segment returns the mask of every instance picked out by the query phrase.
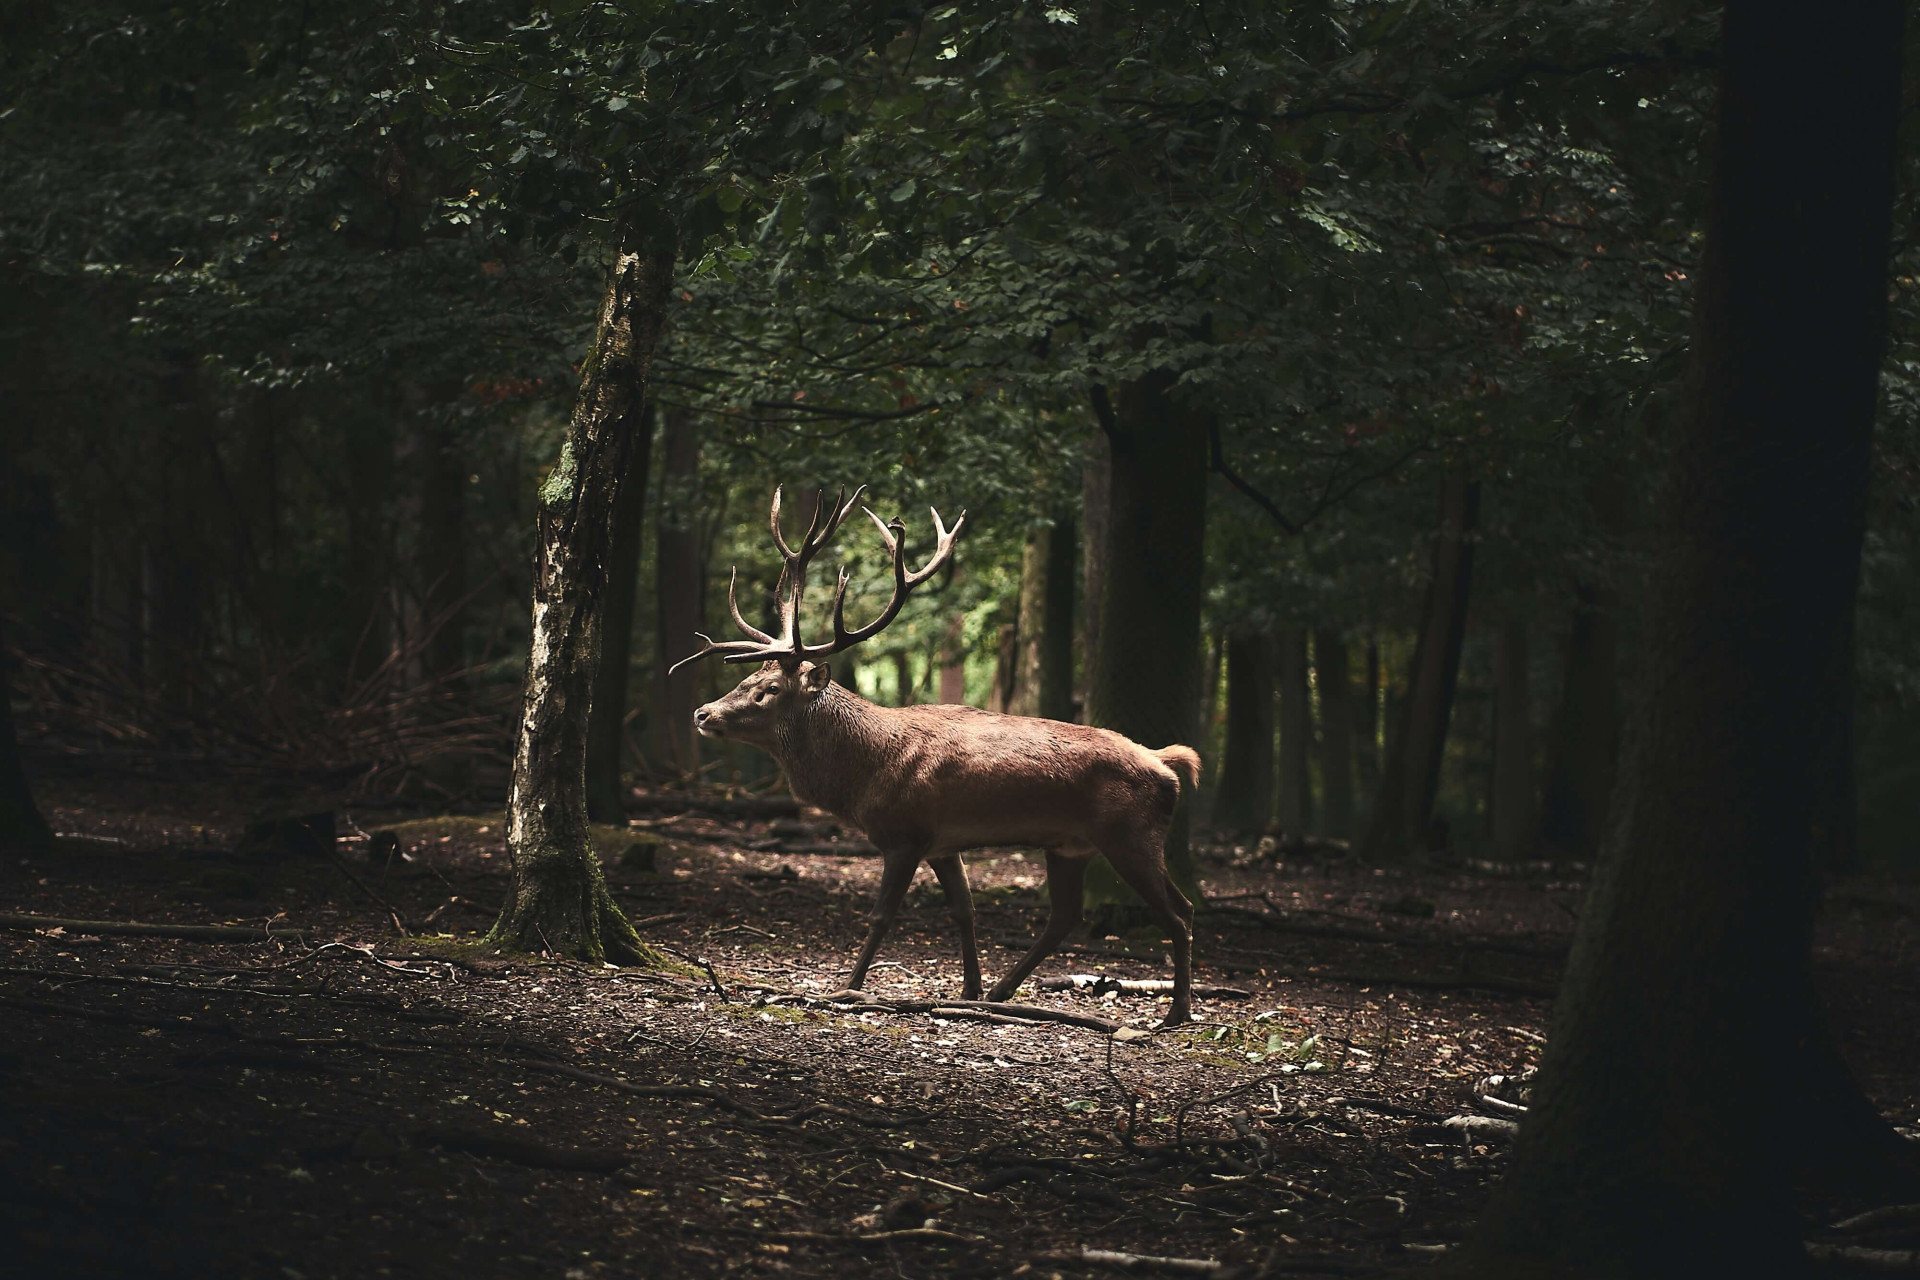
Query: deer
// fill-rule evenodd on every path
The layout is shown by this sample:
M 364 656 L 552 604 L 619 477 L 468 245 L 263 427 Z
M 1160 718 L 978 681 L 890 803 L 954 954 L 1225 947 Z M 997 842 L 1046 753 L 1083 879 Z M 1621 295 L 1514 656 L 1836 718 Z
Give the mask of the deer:
M 1151 750 L 1112 730 L 949 704 L 884 707 L 833 681 L 828 658 L 878 634 L 898 616 L 910 593 L 948 563 L 966 519 L 964 510 L 949 530 L 934 508 L 935 550 L 921 569 L 907 570 L 903 521 L 883 522 L 865 506 L 891 559 L 892 598 L 866 626 L 848 627 L 844 617 L 850 573 L 843 564 L 832 599 L 832 638 L 812 645 L 801 639 L 801 607 L 810 565 L 833 538 L 867 489 L 863 485 L 847 500 L 843 488 L 829 507 L 823 488 L 797 550 L 782 532 L 780 488 L 773 493 L 769 523 L 783 566 L 774 594 L 780 632 L 774 636 L 746 622 L 736 601 L 737 566 L 729 581 L 728 607 L 743 640 L 718 641 L 695 632 L 703 646 L 673 668 L 717 654 L 730 664 L 759 663 L 731 692 L 696 709 L 693 727 L 705 738 L 735 741 L 767 751 L 782 767 L 794 797 L 863 830 L 882 857 L 881 885 L 868 932 L 846 986 L 859 993 L 921 862 L 928 863 L 944 893 L 960 943 L 964 1000 L 979 1000 L 982 987 L 974 914 L 962 853 L 996 846 L 1044 849 L 1050 918 L 1030 950 L 992 988 L 987 1000 L 1003 1003 L 1081 920 L 1085 869 L 1101 853 L 1172 936 L 1175 980 L 1165 1028 L 1190 1022 L 1192 905 L 1167 873 L 1163 846 L 1183 784 L 1189 793 L 1198 785 L 1201 758 L 1185 744 Z

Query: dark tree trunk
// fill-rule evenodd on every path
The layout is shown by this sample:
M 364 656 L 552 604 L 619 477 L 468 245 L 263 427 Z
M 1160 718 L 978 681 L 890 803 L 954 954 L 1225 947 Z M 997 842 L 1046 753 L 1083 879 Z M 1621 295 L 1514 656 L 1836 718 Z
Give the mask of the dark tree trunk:
M 1471 580 L 1480 485 L 1459 472 L 1448 472 L 1442 485 L 1439 531 L 1406 703 L 1392 740 L 1379 791 L 1363 845 L 1363 854 L 1372 861 L 1392 861 L 1427 849 L 1442 758 L 1458 675 Z
M 1174 374 L 1160 369 L 1121 387 L 1111 402 L 1100 388 L 1095 401 L 1109 438 L 1111 461 L 1102 615 L 1088 699 L 1089 723 L 1115 730 L 1150 748 L 1192 743 L 1199 676 L 1207 471 L 1207 415 L 1173 400 Z M 1184 796 L 1165 844 L 1170 875 L 1193 902 L 1200 899 L 1196 870 L 1187 841 L 1192 799 Z M 1089 902 L 1096 905 L 1133 901 L 1133 895 L 1103 861 L 1097 859 L 1088 877 Z
M 1858 797 L 1855 766 L 1855 620 L 1851 610 L 1847 618 L 1848 636 L 1833 657 L 1837 669 L 1830 675 L 1837 693 L 1820 728 L 1821 748 L 1816 754 L 1815 806 L 1812 834 L 1814 864 L 1824 878 L 1843 876 L 1859 870 L 1858 825 Z
M 1542 808 L 1541 842 L 1553 850 L 1583 858 L 1595 853 L 1603 836 L 1614 783 L 1619 744 L 1621 711 L 1616 670 L 1618 641 L 1617 604 L 1607 588 L 1585 583 L 1578 585 L 1576 603 L 1566 643 L 1562 697 L 1553 725 L 1553 746 Z
M 1528 678 L 1529 664 L 1525 620 L 1516 616 L 1505 617 L 1496 636 L 1494 655 L 1495 701 L 1494 754 L 1492 792 L 1492 836 L 1496 857 L 1512 860 L 1528 857 L 1539 834 L 1533 775 L 1533 739 Z
M 39 850 L 51 848 L 54 842 L 52 832 L 36 805 L 22 767 L 11 711 L 11 693 L 4 633 L 0 633 L 0 848 Z
M 1073 664 L 1076 561 L 1078 557 L 1076 524 L 1071 510 L 1057 511 L 1048 541 L 1036 715 L 1061 722 L 1073 720 L 1074 671 Z
M 685 777 L 693 777 L 699 766 L 699 748 L 692 722 L 702 664 L 691 664 L 670 675 L 669 667 L 697 647 L 695 633 L 707 630 L 702 615 L 705 564 L 697 516 L 699 504 L 697 491 L 700 443 L 696 424 L 690 412 L 670 409 L 665 413 L 661 444 L 662 470 L 656 548 L 656 661 L 654 705 L 652 715 L 655 762 L 666 764 Z M 812 504 L 802 504 L 802 512 L 811 512 Z
M 587 797 L 590 819 L 600 823 L 623 824 L 626 820 L 622 774 L 635 603 L 644 525 L 645 494 L 649 477 L 652 443 L 651 414 L 641 405 L 635 424 L 627 474 L 622 478 L 612 516 L 600 658 L 595 679 L 587 745 Z
M 1356 705 L 1356 719 L 1363 731 L 1358 763 L 1361 802 L 1370 811 L 1376 805 L 1383 771 L 1382 712 L 1383 692 L 1381 688 L 1382 670 L 1378 638 L 1370 635 L 1365 650 L 1364 688 Z
M 909 655 L 904 652 L 895 652 L 892 656 L 892 664 L 895 676 L 896 694 L 896 705 L 903 706 L 912 705 L 916 700 L 911 669 L 911 661 Z
M 344 591 L 352 633 L 347 672 L 354 682 L 369 678 L 383 666 L 391 652 L 390 602 L 392 547 L 387 504 L 393 458 L 393 436 L 390 418 L 385 413 L 364 413 L 348 425 L 344 442 L 347 455 L 347 541 Z
M 1299 627 L 1282 627 L 1277 636 L 1279 700 L 1278 782 L 1276 792 L 1276 818 L 1283 831 L 1295 836 L 1308 833 L 1314 826 L 1310 766 L 1313 743 L 1306 630 Z
M 939 667 L 938 686 L 938 701 L 943 704 L 964 704 L 966 699 L 965 680 L 965 655 L 962 651 L 964 616 L 956 615 L 951 621 L 944 641 L 932 659 Z
M 1344 635 L 1317 629 L 1314 634 L 1315 665 L 1317 670 L 1321 712 L 1322 782 L 1325 805 L 1323 828 L 1327 835 L 1344 838 L 1352 836 L 1355 818 L 1355 747 L 1354 716 L 1356 700 L 1351 687 L 1348 651 Z
M 1016 623 L 1004 623 L 999 626 L 997 634 L 995 674 L 989 696 L 989 710 L 1003 714 L 1016 711 L 1016 705 L 1020 651 L 1018 627 Z
M 611 540 L 611 518 L 627 478 L 652 355 L 664 318 L 674 258 L 673 238 L 663 227 L 628 227 L 618 244 L 594 343 L 582 365 L 581 384 L 560 457 L 540 488 L 530 650 L 507 818 L 514 884 L 488 942 L 504 950 L 555 952 L 581 959 L 657 963 L 660 958 L 640 940 L 610 897 L 589 836 L 585 785 L 587 736 Z
M 1256 831 L 1264 828 L 1272 816 L 1275 725 L 1274 653 L 1272 636 L 1249 628 L 1229 631 L 1226 640 L 1227 711 L 1225 740 L 1211 824 L 1222 831 Z
M 1083 470 L 1082 514 L 1083 541 L 1082 676 L 1084 693 L 1082 719 L 1090 724 L 1091 686 L 1097 663 L 1101 622 L 1105 599 L 1112 470 L 1111 448 L 1105 428 L 1094 430 L 1089 442 Z
M 415 460 L 420 495 L 418 540 L 414 571 L 420 597 L 422 621 L 428 633 L 421 656 L 424 675 L 430 679 L 448 679 L 465 666 L 463 617 L 467 601 L 465 504 L 468 472 L 458 436 L 446 422 L 437 420 L 444 409 L 436 403 L 424 406 L 422 414 L 433 419 L 420 425 Z
M 1022 552 L 1020 586 L 1016 626 L 1018 650 L 1012 696 L 1009 709 L 1023 716 L 1038 716 L 1042 657 L 1045 639 L 1045 605 L 1052 533 L 1051 526 L 1035 525 L 1026 531 Z
M 1676 451 L 1658 569 L 1648 587 L 1647 640 L 1614 817 L 1567 968 L 1531 1112 L 1475 1243 L 1474 1275 L 1685 1277 L 1806 1275 L 1791 1175 L 1806 1139 L 1850 1111 L 1838 1086 L 1807 1096 L 1808 1078 L 1838 1079 L 1829 1043 L 1812 1019 L 1810 956 L 1816 780 L 1857 582 L 1878 368 L 1885 332 L 1888 240 L 1904 5 L 1876 0 L 1822 11 L 1735 5 L 1726 11 L 1715 176 L 1695 318 L 1693 418 Z M 1780 181 L 1779 157 L 1796 157 L 1794 182 Z

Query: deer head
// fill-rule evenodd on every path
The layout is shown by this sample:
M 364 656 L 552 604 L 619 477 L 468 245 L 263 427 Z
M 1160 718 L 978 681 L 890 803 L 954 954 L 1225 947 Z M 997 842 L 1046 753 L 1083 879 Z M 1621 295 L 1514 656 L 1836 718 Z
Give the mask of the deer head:
M 888 604 L 870 624 L 849 629 L 843 616 L 850 575 L 844 565 L 839 572 L 833 602 L 833 638 L 823 643 L 809 646 L 800 637 L 800 613 L 809 565 L 831 540 L 866 490 L 863 485 L 846 501 L 843 489 L 830 509 L 822 493 L 797 551 L 788 545 L 780 525 L 781 489 L 775 488 L 770 511 L 771 534 L 784 563 L 775 591 L 782 631 L 776 638 L 744 620 L 736 599 L 737 567 L 730 579 L 728 601 L 732 621 L 748 639 L 718 642 L 701 633 L 702 649 L 675 664 L 672 670 L 717 652 L 729 663 L 761 662 L 761 668 L 724 697 L 696 710 L 695 727 L 704 736 L 734 738 L 764 747 L 771 744 L 781 719 L 818 700 L 828 690 L 831 674 L 827 658 L 879 633 L 896 618 L 912 589 L 929 578 L 949 560 L 966 517 L 964 510 L 951 529 L 945 527 L 936 509 L 932 512 L 936 536 L 935 552 L 920 570 L 909 572 L 905 564 L 904 525 L 899 519 L 884 523 L 867 508 L 861 508 L 875 524 L 892 560 L 893 590 Z

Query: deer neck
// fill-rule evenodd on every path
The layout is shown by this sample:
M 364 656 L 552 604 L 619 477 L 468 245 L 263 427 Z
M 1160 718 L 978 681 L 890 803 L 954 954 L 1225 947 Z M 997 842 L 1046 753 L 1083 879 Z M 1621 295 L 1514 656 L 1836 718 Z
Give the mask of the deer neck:
M 879 708 L 836 684 L 830 684 L 819 697 L 780 723 L 773 753 L 783 766 L 795 797 L 844 817 L 850 817 L 880 763 L 882 732 L 876 721 Z

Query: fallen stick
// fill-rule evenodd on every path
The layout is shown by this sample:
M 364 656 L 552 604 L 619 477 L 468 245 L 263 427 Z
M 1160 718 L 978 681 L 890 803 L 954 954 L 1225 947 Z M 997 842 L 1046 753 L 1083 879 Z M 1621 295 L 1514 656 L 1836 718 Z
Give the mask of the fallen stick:
M 1894 1250 L 1847 1245 L 1835 1245 L 1807 1242 L 1804 1246 L 1808 1260 L 1815 1263 L 1840 1263 L 1872 1272 L 1909 1274 L 1920 1273 L 1920 1249 Z
M 208 925 L 173 925 L 51 917 L 21 914 L 0 914 L 0 927 L 20 931 L 41 931 L 57 927 L 74 934 L 146 937 L 212 942 L 258 942 L 301 939 L 307 931 L 291 928 L 278 930 L 240 926 Z
M 1102 1267 L 1114 1270 L 1134 1272 L 1149 1271 L 1191 1275 L 1216 1275 L 1225 1269 L 1226 1264 L 1214 1259 L 1185 1258 L 1138 1254 L 1082 1247 L 1078 1250 L 1053 1251 L 1036 1255 L 1036 1260 L 1050 1263 Z
M 1098 996 L 1111 991 L 1129 994 L 1164 994 L 1172 992 L 1176 983 L 1167 979 L 1125 979 L 1093 974 L 1076 974 L 1040 979 L 1034 985 L 1041 991 L 1084 991 Z M 1249 999 L 1253 993 L 1245 989 L 1227 986 L 1196 985 L 1189 989 L 1194 997 L 1233 999 Z
M 1850 1232 L 1876 1229 L 1887 1226 L 1920 1225 L 1920 1204 L 1907 1204 L 1886 1206 L 1863 1212 L 1833 1224 L 1833 1230 Z
M 855 1004 L 864 1009 L 905 1014 L 926 1013 L 942 1016 L 963 1016 L 976 1011 L 999 1015 L 1025 1022 L 1048 1022 L 1069 1024 L 1113 1034 L 1120 1029 L 1121 1024 L 1092 1015 L 1013 1003 L 982 1001 L 883 1000 L 860 992 L 840 992 L 826 997 L 805 997 L 811 1001 L 830 1004 Z
M 355 887 L 386 912 L 397 933 L 404 938 L 412 935 L 397 910 L 377 892 L 357 875 L 337 854 L 329 851 L 327 857 L 334 867 Z
M 1441 1121 L 1442 1127 L 1458 1132 L 1465 1138 L 1476 1136 L 1509 1140 L 1518 1132 L 1519 1124 L 1515 1121 L 1490 1117 L 1466 1115 L 1456 1115 Z

